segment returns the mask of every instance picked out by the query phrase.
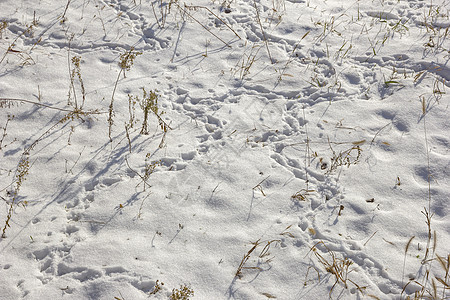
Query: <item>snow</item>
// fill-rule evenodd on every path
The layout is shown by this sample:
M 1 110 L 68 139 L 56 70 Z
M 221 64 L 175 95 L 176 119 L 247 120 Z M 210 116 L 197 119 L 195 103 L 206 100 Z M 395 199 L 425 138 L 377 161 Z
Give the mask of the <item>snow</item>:
M 0 299 L 178 299 L 183 292 L 188 299 L 397 299 L 429 297 L 436 282 L 438 299 L 448 299 L 450 293 L 438 279 L 450 284 L 441 262 L 448 263 L 450 239 L 449 199 L 450 142 L 449 99 L 449 1 L 407 1 L 273 0 L 211 1 L 124 0 L 12 1 L 0 2 L 0 215 L 2 234 L 0 242 Z M 158 99 L 148 105 L 148 134 L 142 134 L 144 90 Z

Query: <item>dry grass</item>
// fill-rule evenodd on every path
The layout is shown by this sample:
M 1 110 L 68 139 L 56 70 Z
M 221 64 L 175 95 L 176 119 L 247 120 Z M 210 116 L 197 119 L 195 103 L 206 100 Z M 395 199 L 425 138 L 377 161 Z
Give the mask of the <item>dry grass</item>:
M 297 202 L 300 201 L 305 201 L 307 200 L 307 196 L 316 191 L 314 190 L 301 189 L 301 190 L 292 195 L 291 198 L 292 200 Z
M 415 284 L 420 288 L 415 291 L 413 295 L 404 297 L 408 300 L 421 300 L 423 299 L 440 300 L 448 299 L 447 295 L 447 291 L 450 290 L 450 283 L 449 279 L 450 269 L 450 254 L 447 254 L 447 257 L 442 257 L 436 254 L 436 258 L 433 260 L 437 261 L 440 267 L 441 275 L 436 275 L 432 276 L 429 269 L 426 270 L 422 283 L 418 280 L 410 280 L 404 287 L 401 294 L 403 295 L 405 291 L 410 284 Z
M 8 114 L 6 122 L 4 126 L 0 128 L 2 131 L 0 139 L 0 150 L 2 150 L 8 146 L 16 141 L 18 140 L 16 139 L 12 139 L 14 140 L 7 142 L 9 143 L 5 143 L 5 139 L 8 134 L 7 133 L 8 123 L 14 119 L 14 115 L 12 115 Z
M 86 96 L 80 65 L 81 57 L 68 55 L 70 80 L 69 103 L 75 109 L 69 109 L 54 107 L 45 104 L 24 99 L 0 98 L 0 108 L 8 108 L 18 103 L 29 103 L 50 109 L 62 111 L 66 114 L 54 125 L 47 130 L 25 150 L 18 164 L 10 195 L 7 217 L 1 236 L 6 238 L 6 231 L 10 226 L 13 209 L 17 204 L 19 191 L 26 179 L 32 165 L 30 161 L 30 153 L 39 142 L 58 126 L 76 120 L 83 121 L 83 117 L 103 113 L 98 111 L 82 111 Z M 426 123 L 427 103 L 423 96 L 421 101 L 427 152 L 428 176 L 428 204 L 421 213 L 425 216 L 427 227 L 427 245 L 422 263 L 427 268 L 422 280 L 412 280 L 404 285 L 402 295 L 410 284 L 418 284 L 419 290 L 405 299 L 447 299 L 446 293 L 450 288 L 449 281 L 450 255 L 440 257 L 436 252 L 437 243 L 436 232 L 432 229 L 431 192 L 431 183 L 430 162 Z M 337 284 L 343 285 L 346 289 L 351 285 L 363 294 L 365 289 L 349 278 L 353 262 L 348 258 L 341 258 L 321 241 L 312 246 L 308 253 L 313 253 L 316 260 L 335 281 L 330 291 L 330 297 Z M 148 92 L 143 88 L 143 99 L 129 96 L 130 114 L 130 121 L 124 125 L 131 152 L 130 130 L 136 123 L 133 105 L 140 103 L 144 116 L 140 134 L 148 134 L 148 116 L 151 112 L 157 117 L 163 136 L 159 147 L 163 147 L 166 134 L 170 127 L 162 118 L 163 112 L 159 111 L 156 91 Z M 240 39 L 239 35 L 227 23 L 208 8 L 203 6 L 181 6 L 177 0 L 158 0 L 158 9 L 151 3 L 157 24 L 160 28 L 164 27 L 172 6 L 177 8 L 182 15 L 190 18 L 226 46 L 231 47 L 222 37 L 214 32 L 195 17 L 194 11 L 203 10 L 220 21 Z M 443 6 L 434 6 L 431 1 L 431 5 L 424 15 L 423 25 L 427 32 L 428 41 L 423 45 L 425 55 L 431 52 L 448 51 L 446 44 L 449 33 L 449 27 L 443 28 L 436 25 L 440 19 L 449 18 Z M 248 76 L 252 67 L 257 61 L 261 50 L 265 46 L 269 59 L 273 62 L 257 3 L 253 1 L 258 26 L 262 34 L 262 42 L 249 45 L 234 69 L 241 80 Z M 261 270 L 260 263 L 267 263 L 271 261 L 269 249 L 281 241 L 273 240 L 263 242 L 257 240 L 243 257 L 234 276 L 242 279 L 244 270 Z M 321 163 L 328 175 L 340 167 L 353 165 L 359 163 L 363 150 L 358 143 L 342 151 L 335 151 L 329 142 L 332 153 L 331 164 Z M 125 77 L 136 57 L 142 53 L 131 48 L 120 55 L 119 73 L 115 82 L 108 113 L 109 133 L 110 141 L 114 114 L 114 96 L 121 74 Z M 401 21 L 391 24 L 387 23 L 383 28 L 387 31 L 378 40 L 368 41 L 375 56 L 394 33 L 402 35 L 410 29 Z M 340 35 L 340 15 L 329 19 L 316 21 L 314 25 L 322 30 L 314 41 L 323 41 L 330 35 Z M 5 53 L 0 58 L 0 64 L 10 55 L 24 55 L 23 65 L 33 60 L 25 52 L 14 49 L 15 42 L 24 35 L 32 35 L 37 22 L 33 22 L 27 29 L 10 43 Z M 159 162 L 152 162 L 147 153 L 143 172 L 133 171 L 141 178 L 144 188 L 150 187 L 147 181 Z M 186 285 L 172 291 L 171 299 L 187 299 L 195 293 Z M 437 103 L 445 93 L 445 82 L 436 77 L 432 90 Z M 343 41 L 342 45 L 336 53 L 335 59 L 347 58 L 353 46 L 347 41 Z M 285 9 L 284 1 L 272 0 L 272 14 L 281 21 L 281 15 Z M 392 74 L 383 81 L 386 87 L 399 86 L 398 71 L 393 67 Z M 306 201 L 308 195 L 315 191 L 306 187 L 290 197 L 295 201 Z M 10 115 L 3 128 L 3 132 L 0 137 L 0 151 L 11 143 L 6 141 L 8 123 L 14 119 Z M 294 53 L 299 45 L 297 42 L 278 78 L 279 83 L 283 76 L 290 76 L 286 72 L 294 57 Z M 321 88 L 328 84 L 315 73 L 311 78 L 311 85 Z M 403 263 L 402 284 L 408 250 L 414 237 L 406 244 Z M 305 160 L 306 169 L 311 159 L 308 136 Z M 72 0 L 67 0 L 64 11 L 60 18 L 61 23 L 65 22 L 66 14 Z M 0 21 L 0 38 L 9 24 L 5 21 Z M 258 190 L 265 196 L 262 185 L 266 178 L 252 188 Z M 250 258 L 256 258 L 258 262 L 255 266 L 249 264 Z M 421 77 L 426 75 L 426 71 L 422 71 L 417 74 L 416 81 Z M 380 14 L 379 18 L 375 18 L 374 22 L 384 23 Z M 77 91 L 81 91 L 81 103 L 77 98 Z M 384 129 L 386 125 L 375 134 L 371 146 L 380 131 Z M 157 280 L 154 295 L 160 287 Z M 434 272 L 433 266 L 438 265 L 439 269 Z M 307 31 L 299 42 L 311 32 Z M 290 232 L 286 231 L 282 234 L 292 236 Z M 313 267 L 316 271 L 320 280 L 320 271 Z M 344 208 L 340 205 L 339 216 Z M 317 246 L 325 248 L 322 253 Z M 375 232 L 364 245 L 372 238 Z
M 27 147 L 24 150 L 21 156 L 15 171 L 15 176 L 13 182 L 4 189 L 11 188 L 11 190 L 7 193 L 10 198 L 8 202 L 8 207 L 5 224 L 2 230 L 2 238 L 6 238 L 6 231 L 11 225 L 10 223 L 14 209 L 18 204 L 22 204 L 25 208 L 27 201 L 18 202 L 20 189 L 25 181 L 33 164 L 30 161 L 30 155 L 37 145 L 57 128 L 62 125 L 78 120 L 84 122 L 84 118 L 92 115 L 101 114 L 98 110 L 84 111 L 78 107 L 71 110 L 55 107 L 24 99 L 6 98 L 0 98 L 0 108 L 8 108 L 13 107 L 18 103 L 25 103 L 32 104 L 60 111 L 67 113 L 44 132 Z M 6 135 L 6 127 L 5 125 L 3 135 L 1 141 L 1 143 Z
M 362 149 L 359 144 L 352 146 L 352 147 L 342 151 L 336 152 L 331 145 L 329 141 L 329 146 L 332 152 L 331 162 L 326 174 L 329 174 L 335 171 L 340 167 L 344 166 L 349 167 L 352 165 L 357 164 L 360 160 L 362 153 Z M 355 142 L 358 143 L 362 143 L 366 141 Z
M 334 277 L 335 281 L 329 293 L 330 297 L 335 287 L 338 283 L 342 284 L 346 289 L 349 287 L 349 283 L 356 287 L 359 292 L 364 293 L 366 287 L 363 287 L 359 285 L 353 280 L 349 278 L 349 274 L 353 271 L 349 268 L 354 262 L 348 258 L 340 258 L 331 250 L 327 247 L 323 241 L 320 241 L 310 248 L 310 250 L 307 255 L 311 252 L 313 253 L 319 263 L 323 266 L 326 271 Z M 316 246 L 321 245 L 325 248 L 326 254 L 321 254 Z M 320 281 L 320 272 L 316 269 L 319 279 Z M 305 280 L 306 285 L 307 280 Z
M 449 276 L 450 270 L 450 254 L 442 257 L 436 253 L 437 245 L 437 235 L 436 231 L 432 229 L 432 219 L 433 215 L 432 210 L 431 182 L 433 175 L 431 172 L 431 164 L 429 152 L 429 147 L 427 133 L 427 125 L 426 121 L 428 112 L 427 105 L 425 97 L 420 97 L 421 108 L 424 130 L 424 135 L 426 151 L 427 167 L 427 176 L 428 188 L 426 201 L 428 205 L 423 209 L 422 214 L 424 215 L 427 226 L 427 243 L 424 256 L 421 263 L 425 270 L 422 277 L 417 279 L 411 279 L 408 283 L 404 285 L 401 295 L 404 294 L 409 285 L 416 284 L 418 288 L 413 295 L 409 295 L 404 299 L 412 299 L 416 300 L 423 299 L 430 299 L 434 300 L 443 299 L 448 299 L 447 292 L 450 288 Z M 404 268 L 406 264 L 406 257 L 410 244 L 414 237 L 414 235 L 408 242 L 405 247 Z M 440 268 L 434 267 L 436 260 Z M 402 285 L 403 283 L 403 273 L 402 275 Z
M 271 255 L 269 251 L 272 245 L 273 244 L 277 244 L 281 242 L 280 240 L 270 240 L 262 243 L 259 239 L 257 241 L 250 243 L 253 245 L 243 257 L 235 273 L 235 277 L 242 279 L 243 275 L 243 270 L 247 269 L 254 270 L 262 271 L 261 264 L 270 263 L 274 257 L 271 258 L 267 257 Z M 246 264 L 250 258 L 257 248 L 262 245 L 264 246 L 257 256 L 258 262 L 256 266 L 246 266 Z
M 112 141 L 112 127 L 114 123 L 114 117 L 115 113 L 114 108 L 114 98 L 120 76 L 121 76 L 123 72 L 124 78 L 126 77 L 126 72 L 130 70 L 133 65 L 135 60 L 137 56 L 142 54 L 143 52 L 135 51 L 134 47 L 131 47 L 130 50 L 123 52 L 120 56 L 120 60 L 118 64 L 120 68 L 120 70 L 116 79 L 112 93 L 111 99 L 108 112 L 109 112 L 108 117 L 109 130 L 108 133 L 111 143 Z

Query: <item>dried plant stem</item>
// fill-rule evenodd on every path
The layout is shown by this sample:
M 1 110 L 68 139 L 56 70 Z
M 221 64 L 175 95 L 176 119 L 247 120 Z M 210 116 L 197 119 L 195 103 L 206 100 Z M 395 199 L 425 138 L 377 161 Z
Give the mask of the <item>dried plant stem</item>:
M 0 98 L 0 108 L 2 104 L 6 104 L 9 101 L 19 102 L 23 102 L 40 106 L 47 108 L 61 111 L 66 112 L 71 112 L 75 111 L 72 109 L 68 109 L 60 108 L 48 105 L 38 102 L 30 100 L 17 98 Z M 97 114 L 101 114 L 106 112 L 94 112 Z
M 231 48 L 231 46 L 226 42 L 218 36 L 215 34 L 213 32 L 200 22 L 194 17 L 185 9 L 178 4 L 179 3 L 174 2 L 173 4 L 174 4 L 182 11 L 188 16 L 192 19 L 197 23 L 200 25 L 212 35 L 222 42 L 223 43 L 228 47 Z
M 229 25 L 213 12 L 208 8 L 203 6 L 191 6 L 185 5 L 186 8 L 191 9 L 204 9 L 206 10 L 210 13 L 220 21 L 228 28 L 240 39 L 242 39 L 236 32 L 236 31 L 232 29 Z
M 303 106 L 302 109 L 303 117 L 305 124 L 306 141 L 305 156 L 304 160 L 305 170 L 305 175 L 306 191 L 308 191 L 310 190 L 309 185 L 309 174 L 308 169 L 310 166 L 311 159 L 310 146 L 310 140 L 308 130 L 308 126 L 306 122 L 305 106 Z
M 342 283 L 347 290 L 348 286 L 347 282 L 352 283 L 356 287 L 359 292 L 364 293 L 364 290 L 366 287 L 359 286 L 356 282 L 348 278 L 348 274 L 353 271 L 348 268 L 354 263 L 350 259 L 346 258 L 341 259 L 337 257 L 335 253 L 327 247 L 323 241 L 318 241 L 315 245 L 311 247 L 307 255 L 312 251 L 320 263 L 322 264 L 326 271 L 333 275 L 335 278 L 335 282 L 332 287 L 329 293 L 330 298 L 333 291 L 337 283 Z M 330 257 L 330 259 L 325 258 L 323 255 L 318 252 L 317 245 L 322 244 L 325 248 Z
M 428 209 L 424 207 L 424 212 L 422 212 L 425 216 L 428 229 L 428 237 L 425 255 L 421 263 L 425 263 L 428 259 L 430 251 L 432 237 L 431 222 L 432 215 L 431 210 L 431 179 L 430 162 L 430 158 L 428 148 L 427 130 L 426 123 L 426 113 L 427 115 L 426 106 L 426 102 L 425 97 L 421 97 L 421 101 L 423 118 L 424 132 L 427 162 L 427 166 L 428 198 Z
M 415 237 L 416 236 L 412 236 L 408 241 L 405 247 L 404 259 L 402 273 L 402 286 L 404 286 L 404 275 L 406 264 L 406 258 L 409 247 L 412 241 Z
M 267 196 L 266 195 L 263 190 L 261 184 L 270 177 L 270 175 L 268 176 L 262 180 L 255 186 L 254 185 L 253 190 L 257 189 L 258 188 L 261 192 L 263 196 Z
M 111 143 L 112 141 L 112 136 L 111 138 L 113 121 L 114 113 L 114 96 L 117 88 L 118 82 L 123 71 L 122 67 L 119 72 L 116 80 L 114 86 L 113 90 L 109 107 L 108 112 L 108 123 L 109 125 L 108 130 L 108 134 L 110 141 Z
M 20 160 L 16 171 L 16 175 L 14 191 L 12 193 L 12 198 L 8 210 L 7 215 L 4 226 L 2 230 L 2 238 L 6 238 L 6 231 L 10 226 L 10 222 L 15 205 L 17 203 L 17 199 L 19 194 L 19 191 L 28 174 L 29 170 L 31 167 L 29 160 L 28 153 L 24 152 Z
M 267 51 L 269 58 L 272 64 L 276 63 L 275 62 L 272 58 L 268 45 L 268 42 L 265 33 L 264 29 L 263 29 L 259 13 L 259 11 L 256 4 L 256 0 L 253 0 L 253 2 L 257 17 L 257 21 L 262 32 L 263 38 Z
M 110 142 L 112 142 L 112 136 L 111 138 L 114 113 L 114 98 L 115 94 L 121 74 L 123 73 L 126 78 L 126 71 L 129 71 L 134 62 L 134 61 L 137 56 L 142 54 L 143 52 L 135 51 L 134 47 L 131 47 L 130 50 L 126 51 L 120 55 L 120 59 L 119 64 L 120 70 L 117 76 L 114 86 L 109 107 L 108 112 L 109 112 L 108 119 L 109 128 L 108 131 L 108 135 L 110 139 Z
M 292 61 L 294 57 L 294 54 L 296 50 L 299 46 L 301 41 L 311 32 L 309 31 L 302 36 L 302 37 L 295 45 L 292 51 L 291 50 L 291 54 L 285 65 L 280 73 L 280 74 L 277 81 L 277 85 L 281 82 L 282 78 L 282 77 L 286 75 L 285 73 L 288 66 Z
M 70 87 L 68 97 L 68 105 L 72 104 L 70 102 L 71 91 L 73 90 L 74 94 L 75 108 L 79 108 L 78 107 L 76 92 L 74 84 L 74 74 L 72 69 L 71 68 L 70 49 L 71 51 L 71 42 L 74 37 L 73 33 L 70 38 L 68 40 L 68 45 L 67 60 L 68 70 L 70 81 Z M 68 5 L 70 1 L 69 1 L 67 5 Z
M 66 14 L 71 1 L 73 0 L 68 0 L 66 5 L 62 16 L 61 15 L 61 20 L 64 20 L 65 18 L 65 16 Z
M 3 133 L 1 134 L 0 141 L 0 150 L 1 150 L 8 145 L 8 144 L 4 145 L 3 143 L 5 138 L 8 134 L 7 133 L 7 128 L 10 121 L 14 119 L 14 115 L 8 115 L 6 123 L 3 128 Z M 9 143 L 10 144 L 17 140 L 14 139 L 13 141 Z
M 376 230 L 363 245 L 364 246 L 366 246 L 369 241 L 374 237 L 377 232 Z
M 161 22 L 160 23 L 159 19 L 156 14 L 156 13 L 153 2 L 151 5 L 152 5 L 153 15 L 154 13 L 154 15 L 159 28 L 164 28 L 165 23 L 167 15 L 168 9 L 166 6 L 165 11 L 162 6 L 162 0 L 161 0 L 159 5 L 160 7 L 161 18 Z
M 132 168 L 131 167 L 129 164 L 127 157 L 125 160 L 128 167 L 132 172 L 139 176 L 144 184 L 144 192 L 147 186 L 148 186 L 150 189 L 151 185 L 147 183 L 147 179 L 149 179 L 144 177 L 146 176 L 143 176 Z M 139 184 L 135 187 L 139 186 L 140 182 Z
M 385 128 L 392 123 L 390 122 L 388 123 L 379 129 L 374 136 L 370 144 L 370 148 L 371 147 L 379 133 Z
M 240 279 L 243 277 L 242 270 L 244 269 L 248 269 L 263 270 L 258 265 L 253 267 L 251 266 L 245 266 L 246 263 L 249 259 L 251 255 L 256 249 L 260 244 L 261 246 L 260 238 L 256 241 L 251 243 L 253 245 L 251 249 L 246 253 L 241 261 L 235 274 L 235 278 L 236 277 Z M 266 242 L 265 241 L 265 245 L 257 257 L 261 259 L 265 258 L 265 263 L 269 263 L 274 258 L 268 258 L 266 257 L 270 255 L 269 251 L 272 243 L 279 243 L 282 241 L 280 240 L 276 239 L 274 240 L 270 240 Z
M 17 41 L 23 36 L 28 33 L 31 33 L 35 25 L 31 24 L 33 25 L 28 26 L 27 29 L 18 35 L 16 37 L 13 41 L 9 44 L 7 49 L 0 60 L 0 64 L 1 64 L 9 53 L 24 53 L 21 51 L 19 51 L 12 48 L 17 45 Z M 41 39 L 39 39 L 32 48 L 33 49 L 36 44 L 40 42 Z
M 235 277 L 241 278 L 242 276 L 242 269 L 243 269 L 245 264 L 250 257 L 251 253 L 258 247 L 260 239 L 255 242 L 251 244 L 253 244 L 253 247 L 246 253 L 241 261 L 240 265 L 239 265 L 237 270 L 235 274 Z
M 19 194 L 19 191 L 28 174 L 29 170 L 31 166 L 29 159 L 30 152 L 35 148 L 37 144 L 41 141 L 54 129 L 58 126 L 67 122 L 73 121 L 75 119 L 82 119 L 83 116 L 87 116 L 91 114 L 98 114 L 98 111 L 87 112 L 80 109 L 74 109 L 67 114 L 49 128 L 43 133 L 31 144 L 26 148 L 23 152 L 16 171 L 16 175 L 15 182 L 10 185 L 15 185 L 14 190 L 12 194 L 12 199 L 9 205 L 7 216 L 2 232 L 2 238 L 6 238 L 6 231 L 10 226 L 10 222 L 14 208 L 17 203 L 17 198 Z M 34 103 L 30 101 L 25 101 L 37 104 L 42 105 L 39 103 Z M 23 99 L 18 100 L 23 102 Z M 23 202 L 26 204 L 26 201 Z

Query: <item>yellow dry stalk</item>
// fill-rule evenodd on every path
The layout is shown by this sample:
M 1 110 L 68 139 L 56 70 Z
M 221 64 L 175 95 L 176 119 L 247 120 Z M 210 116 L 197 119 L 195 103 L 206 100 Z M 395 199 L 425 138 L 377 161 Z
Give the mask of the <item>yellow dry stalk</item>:
M 10 203 L 6 219 L 5 224 L 2 230 L 2 238 L 6 238 L 6 231 L 10 226 L 10 222 L 15 205 L 18 197 L 19 191 L 29 172 L 30 166 L 29 158 L 27 153 L 24 153 L 18 165 L 17 170 L 15 185 L 14 191 L 12 193 L 12 199 Z M 25 200 L 22 204 L 26 207 L 27 203 Z

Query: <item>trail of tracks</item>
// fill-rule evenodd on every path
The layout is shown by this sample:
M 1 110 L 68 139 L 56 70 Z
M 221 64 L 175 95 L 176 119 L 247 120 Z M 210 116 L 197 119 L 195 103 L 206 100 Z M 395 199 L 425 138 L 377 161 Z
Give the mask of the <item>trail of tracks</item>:
M 382 219 L 396 206 L 387 200 L 381 205 L 386 211 L 378 213 L 379 207 L 349 193 L 354 185 L 371 183 L 358 181 L 358 171 L 365 180 L 369 171 L 396 161 L 392 151 L 399 155 L 409 155 L 402 147 L 402 137 L 417 133 L 416 106 L 420 96 L 427 100 L 427 111 L 433 111 L 449 85 L 450 71 L 445 59 L 449 46 L 448 38 L 442 38 L 442 33 L 450 24 L 436 15 L 430 15 L 430 23 L 441 29 L 432 31 L 423 24 L 423 11 L 429 8 L 423 0 L 386 4 L 374 11 L 373 5 L 335 1 L 312 4 L 308 1 L 230 1 L 229 6 L 202 0 L 199 6 L 178 7 L 162 1 L 104 1 L 72 1 L 62 18 L 63 8 L 44 4 L 35 10 L 38 20 L 31 29 L 33 10 L 22 10 L 23 18 L 10 17 L 1 45 L 5 58 L 0 65 L 0 78 L 17 77 L 27 68 L 54 60 L 57 74 L 67 73 L 67 56 L 78 55 L 83 58 L 82 68 L 90 99 L 106 111 L 111 88 L 117 73 L 120 54 L 132 48 L 142 52 L 128 76 L 119 81 L 117 98 L 122 97 L 116 108 L 116 124 L 124 123 L 128 117 L 127 94 L 138 93 L 141 86 L 159 90 L 161 107 L 174 130 L 168 132 L 165 149 L 156 149 L 163 134 L 157 131 L 146 139 L 135 135 L 130 155 L 124 129 L 116 125 L 114 149 L 98 141 L 91 145 L 93 158 L 80 161 L 79 173 L 71 180 L 63 183 L 52 200 L 67 219 L 56 222 L 36 216 L 31 225 L 49 228 L 46 234 L 60 236 L 58 244 L 38 244 L 26 253 L 35 260 L 36 276 L 43 286 L 55 285 L 68 295 L 83 287 L 92 296 L 100 284 L 110 287 L 132 285 L 137 295 L 152 292 L 157 280 L 144 270 L 137 272 L 118 264 L 80 259 L 88 251 L 115 251 L 111 237 L 111 247 L 96 244 L 95 239 L 105 228 L 105 233 L 114 233 L 113 226 L 131 226 L 120 215 L 124 207 L 143 206 L 146 198 L 135 185 L 141 181 L 125 163 L 127 157 L 139 173 L 147 167 L 139 155 L 149 152 L 160 164 L 153 175 L 156 211 L 167 204 L 169 211 L 182 212 L 182 208 L 201 207 L 206 211 L 203 221 L 208 224 L 222 217 L 238 222 L 267 222 L 266 238 L 272 238 L 285 228 L 292 228 L 292 235 L 281 236 L 278 253 L 290 253 L 285 260 L 303 258 L 316 243 L 322 240 L 338 257 L 351 257 L 359 278 L 369 291 L 381 298 L 399 294 L 402 290 L 402 280 L 386 272 L 386 257 L 378 258 L 375 251 L 366 246 L 368 237 L 380 230 L 374 219 Z M 182 223 L 177 231 L 163 226 L 146 223 L 153 232 L 144 238 L 154 249 L 160 237 L 167 249 L 182 233 Z M 448 158 L 449 137 L 434 133 L 429 136 L 435 152 L 445 162 Z M 419 185 L 426 185 L 424 164 L 416 163 L 413 175 Z M 315 289 L 325 283 L 328 291 L 334 283 L 330 276 L 322 280 L 310 279 Z M 14 282 L 24 299 L 33 295 L 31 289 Z M 162 223 L 178 222 L 175 217 L 151 216 Z M 233 282 L 228 290 L 238 298 L 239 283 Z M 399 94 L 415 102 L 406 105 L 397 101 Z M 14 89 L 0 84 L 0 93 L 10 93 Z M 308 257 L 300 263 L 322 267 Z M 248 182 L 240 182 L 237 173 L 249 175 Z M 104 210 L 118 194 L 114 209 Z M 156 259 L 145 266 L 154 267 L 164 259 Z M 202 223 L 183 215 L 188 224 Z M 299 298 L 310 290 L 297 288 Z M 392 230 L 383 229 L 378 242 Z M 53 99 L 52 105 L 64 103 L 65 99 Z M 282 214 L 284 218 L 272 219 L 271 213 Z M 102 128 L 92 125 L 100 137 Z M 79 129 L 89 135 L 88 125 Z M 302 197 L 290 199 L 298 191 Z M 238 38 L 225 22 L 243 39 Z M 243 169 L 251 161 L 251 169 Z M 406 43 L 417 39 L 413 46 Z M 160 199 L 170 199 L 170 205 Z M 366 116 L 354 115 L 353 110 Z

